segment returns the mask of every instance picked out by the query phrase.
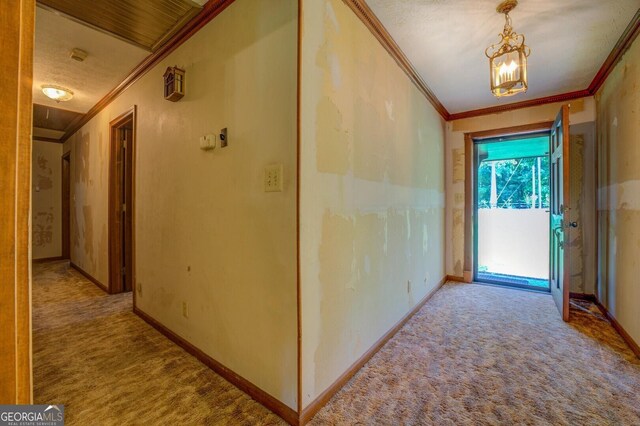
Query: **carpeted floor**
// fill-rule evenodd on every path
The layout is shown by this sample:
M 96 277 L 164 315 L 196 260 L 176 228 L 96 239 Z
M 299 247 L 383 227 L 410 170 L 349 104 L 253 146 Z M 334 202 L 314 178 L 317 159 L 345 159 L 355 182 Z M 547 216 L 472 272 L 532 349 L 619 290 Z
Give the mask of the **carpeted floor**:
M 38 404 L 60 403 L 65 405 L 66 425 L 262 425 L 285 424 L 280 418 L 256 402 L 156 331 L 132 312 L 132 294 L 107 295 L 68 266 L 68 261 L 33 265 L 33 342 L 34 402 Z
M 640 362 L 591 303 L 576 303 L 572 310 L 573 319 L 569 325 L 561 321 L 550 295 L 488 286 L 449 283 L 442 288 L 407 324 L 314 418 L 313 424 L 408 425 L 640 425 Z
M 487 286 L 448 283 L 409 322 L 313 419 L 313 425 L 465 425 L 523 424 L 538 425 L 640 425 L 640 362 L 592 304 L 579 302 L 573 304 L 571 324 L 561 322 L 549 295 Z M 67 425 L 181 424 L 232 425 L 284 424 L 281 420 L 154 330 L 131 312 L 131 294 L 108 296 L 63 262 L 34 265 L 33 296 L 34 398 L 36 403 L 64 403 Z

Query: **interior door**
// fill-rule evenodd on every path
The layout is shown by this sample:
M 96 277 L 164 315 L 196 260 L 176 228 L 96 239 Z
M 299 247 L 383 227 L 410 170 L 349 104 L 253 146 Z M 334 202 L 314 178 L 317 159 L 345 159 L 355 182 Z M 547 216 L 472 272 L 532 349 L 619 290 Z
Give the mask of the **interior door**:
M 70 201 L 70 152 L 67 152 L 62 158 L 62 206 L 61 210 L 62 216 L 62 251 L 61 255 L 63 259 L 70 259 L 70 208 L 71 210 Z
M 564 105 L 559 112 L 550 132 L 550 154 L 551 158 L 550 171 L 551 214 L 550 241 L 550 281 L 551 293 L 564 321 L 569 321 L 569 295 L 570 285 L 569 262 L 569 250 L 564 244 L 569 241 L 568 235 L 571 225 L 569 221 L 570 184 L 569 173 L 569 105 Z

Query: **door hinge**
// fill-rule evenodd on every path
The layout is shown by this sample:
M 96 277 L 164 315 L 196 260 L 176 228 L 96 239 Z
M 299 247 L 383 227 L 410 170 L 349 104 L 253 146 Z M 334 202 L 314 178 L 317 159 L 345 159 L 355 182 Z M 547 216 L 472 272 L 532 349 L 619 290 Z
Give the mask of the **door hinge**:
M 127 141 L 128 140 L 124 139 L 122 141 L 122 149 L 126 149 L 127 147 Z
M 124 276 L 126 275 L 126 269 L 127 268 L 123 267 L 121 269 L 121 275 Z
M 122 204 L 122 212 L 126 212 L 126 204 Z

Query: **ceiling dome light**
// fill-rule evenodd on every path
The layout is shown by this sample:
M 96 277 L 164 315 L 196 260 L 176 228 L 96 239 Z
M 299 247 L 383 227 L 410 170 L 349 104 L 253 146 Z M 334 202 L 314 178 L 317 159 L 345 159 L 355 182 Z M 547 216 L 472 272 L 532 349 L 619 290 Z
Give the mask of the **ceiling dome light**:
M 43 85 L 42 90 L 45 95 L 51 99 L 57 101 L 55 102 L 66 101 L 71 100 L 74 94 L 71 90 L 59 86 L 51 85 Z
M 506 96 L 510 96 L 527 91 L 528 86 L 527 67 L 527 58 L 530 54 L 530 48 L 524 44 L 524 35 L 513 32 L 509 12 L 517 6 L 518 0 L 504 0 L 496 9 L 497 12 L 505 15 L 505 25 L 499 42 L 487 48 L 485 52 L 490 62 L 490 80 L 491 90 L 495 97 L 499 98 Z

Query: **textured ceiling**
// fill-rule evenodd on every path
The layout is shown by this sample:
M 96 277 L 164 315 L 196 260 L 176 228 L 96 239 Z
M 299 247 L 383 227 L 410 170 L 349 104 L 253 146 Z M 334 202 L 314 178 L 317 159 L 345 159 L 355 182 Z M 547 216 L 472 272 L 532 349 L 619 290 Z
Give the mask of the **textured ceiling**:
M 38 5 L 64 14 L 70 18 L 120 38 L 137 46 L 153 51 L 159 47 L 191 18 L 201 10 L 201 6 L 189 0 L 93 0 L 89 1 L 69 0 L 38 0 Z
M 92 107 L 107 93 L 121 82 L 135 66 L 139 64 L 150 52 L 46 10 L 38 7 L 36 11 L 36 19 L 34 65 L 33 98 L 35 104 L 47 105 L 77 112 L 86 112 Z M 52 84 L 66 87 L 74 92 L 74 97 L 69 101 L 58 103 L 48 98 L 40 90 L 43 84 Z M 70 58 L 69 54 L 72 48 L 79 48 L 88 52 L 88 56 L 84 62 L 79 62 Z
M 640 6 L 640 0 L 521 0 L 511 15 L 514 31 L 524 34 L 532 52 L 528 60 L 529 92 L 498 100 L 492 96 L 489 86 L 489 66 L 484 51 L 487 46 L 497 42 L 504 25 L 504 16 L 495 12 L 498 0 L 367 0 L 367 3 L 411 62 L 426 83 L 450 113 L 454 113 L 586 89 Z

